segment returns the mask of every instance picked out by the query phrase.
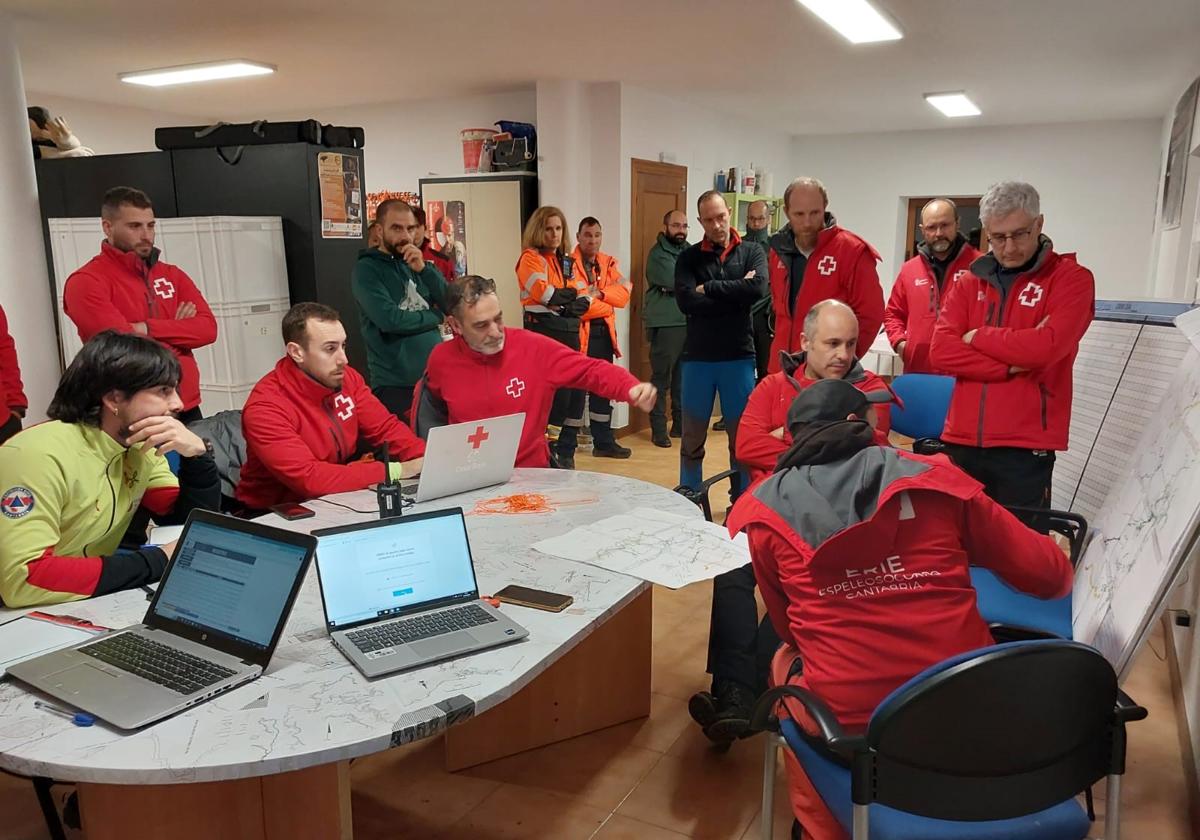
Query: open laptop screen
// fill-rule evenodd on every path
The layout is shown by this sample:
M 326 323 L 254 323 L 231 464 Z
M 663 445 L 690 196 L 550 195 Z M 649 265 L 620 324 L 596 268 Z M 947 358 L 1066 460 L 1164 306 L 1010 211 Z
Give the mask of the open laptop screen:
M 317 564 L 328 625 L 331 630 L 368 620 L 457 599 L 477 598 L 477 588 L 462 511 L 458 508 L 380 521 L 366 526 L 318 533 Z
M 261 650 L 269 649 L 308 553 L 305 546 L 288 543 L 203 521 L 192 521 L 176 551 L 171 568 L 162 583 L 152 608 L 153 615 L 199 629 L 218 633 Z

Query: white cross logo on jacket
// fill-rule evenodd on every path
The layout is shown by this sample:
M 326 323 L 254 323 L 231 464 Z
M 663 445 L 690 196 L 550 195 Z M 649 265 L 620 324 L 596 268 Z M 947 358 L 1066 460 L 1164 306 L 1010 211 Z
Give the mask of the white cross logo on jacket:
M 832 255 L 825 255 L 819 262 L 817 267 L 820 274 L 824 276 L 829 276 L 837 269 L 837 263 L 835 259 Z
M 952 279 L 956 284 L 967 272 L 964 268 L 955 272 Z
M 1043 287 L 1035 283 L 1031 282 L 1022 290 L 1018 298 L 1019 302 L 1024 306 L 1033 307 L 1042 299 L 1044 292 Z
M 506 393 L 515 399 L 519 399 L 526 387 L 523 381 L 515 377 L 513 377 L 506 388 Z
M 153 286 L 155 294 L 164 299 L 169 299 L 173 297 L 175 292 L 173 284 L 166 278 L 160 277 L 155 280 Z
M 333 405 L 338 417 L 344 421 L 349 420 L 353 415 L 355 404 L 352 398 L 343 394 L 339 394 L 335 397 Z

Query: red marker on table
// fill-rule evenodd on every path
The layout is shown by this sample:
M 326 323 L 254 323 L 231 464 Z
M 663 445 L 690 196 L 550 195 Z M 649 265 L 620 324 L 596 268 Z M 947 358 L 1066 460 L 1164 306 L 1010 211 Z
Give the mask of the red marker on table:
M 40 611 L 31 611 L 26 617 L 71 627 L 78 629 L 96 633 L 107 632 L 110 628 L 97 625 L 87 620 L 75 616 L 52 614 Z

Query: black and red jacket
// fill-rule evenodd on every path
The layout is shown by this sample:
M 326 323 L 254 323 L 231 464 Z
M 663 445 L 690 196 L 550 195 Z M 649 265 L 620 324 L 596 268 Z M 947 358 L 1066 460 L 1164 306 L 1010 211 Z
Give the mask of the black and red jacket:
M 915 256 L 903 264 L 895 282 L 884 313 L 884 329 L 894 350 L 901 341 L 906 343 L 901 356 L 905 373 L 939 373 L 930 363 L 929 355 L 933 332 L 948 287 L 969 273 L 970 265 L 980 256 L 980 252 L 963 240 L 958 252 L 946 267 L 940 284 L 927 247 L 922 245 Z
M 827 226 L 819 233 L 814 251 L 808 258 L 794 306 L 789 306 L 789 285 L 793 264 L 800 254 L 791 227 L 784 228 L 771 237 L 768 261 L 770 289 L 775 316 L 775 334 L 770 350 L 769 373 L 780 370 L 780 352 L 795 353 L 801 350 L 800 341 L 805 316 L 814 305 L 826 299 L 836 299 L 851 307 L 859 322 L 858 357 L 864 355 L 878 334 L 883 319 L 884 301 L 876 266 L 881 257 L 865 240 L 837 225 L 831 214 L 826 214 Z
M 308 376 L 286 355 L 257 383 L 243 409 L 242 426 L 248 453 L 234 496 L 249 508 L 264 509 L 276 504 L 301 501 L 335 493 L 362 489 L 386 479 L 385 465 L 381 461 L 354 460 L 360 437 L 375 448 L 387 442 L 391 460 L 404 461 L 423 456 L 426 445 L 376 399 L 359 373 L 347 366 L 341 390 L 332 390 Z
M 1092 273 L 1078 264 L 1074 254 L 1056 254 L 1049 239 L 1044 236 L 1033 267 L 1015 277 L 1006 294 L 998 278 L 999 265 L 990 253 L 973 262 L 970 273 L 949 287 L 933 337 L 930 359 L 934 367 L 956 377 L 942 440 L 975 447 L 1014 447 L 1039 450 L 1066 450 L 1068 443 L 1073 390 L 1073 365 L 1080 341 L 1094 317 L 1094 281 Z M 962 337 L 971 330 L 976 331 L 969 345 Z

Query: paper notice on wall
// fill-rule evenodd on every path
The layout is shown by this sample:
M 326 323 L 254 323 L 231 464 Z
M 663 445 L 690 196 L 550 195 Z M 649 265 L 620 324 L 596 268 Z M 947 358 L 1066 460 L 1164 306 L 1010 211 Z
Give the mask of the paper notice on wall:
M 358 158 L 338 153 L 318 153 L 318 175 L 320 187 L 321 211 L 321 238 L 361 238 L 363 234 L 363 214 L 362 187 Z

